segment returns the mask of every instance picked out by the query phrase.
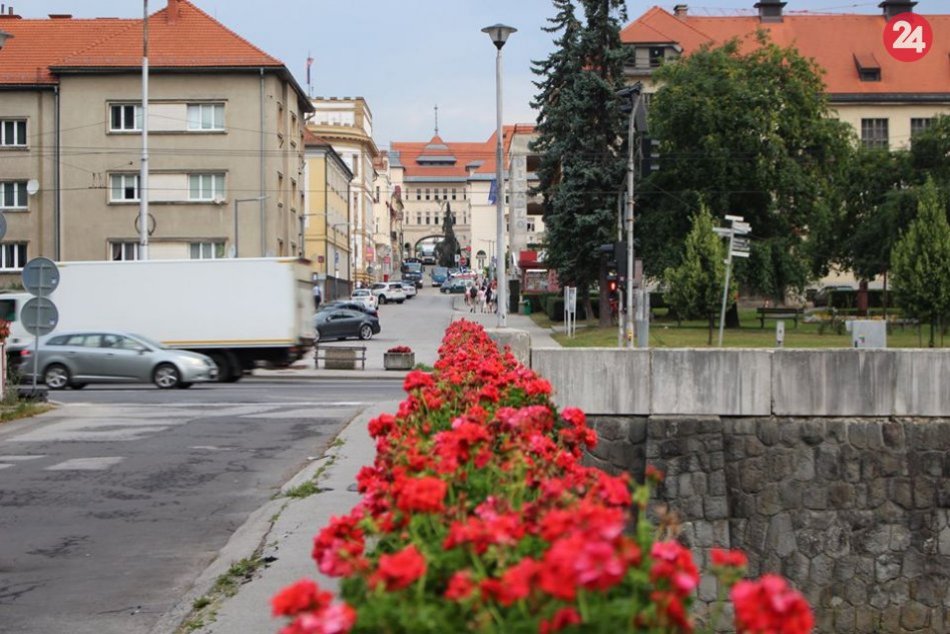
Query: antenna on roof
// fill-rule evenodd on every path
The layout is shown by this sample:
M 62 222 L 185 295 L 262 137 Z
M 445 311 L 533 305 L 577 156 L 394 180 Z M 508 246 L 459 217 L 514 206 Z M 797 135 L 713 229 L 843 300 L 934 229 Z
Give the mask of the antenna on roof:
M 438 107 L 437 103 L 434 107 L 435 117 L 435 136 L 438 136 L 439 132 L 438 131 Z

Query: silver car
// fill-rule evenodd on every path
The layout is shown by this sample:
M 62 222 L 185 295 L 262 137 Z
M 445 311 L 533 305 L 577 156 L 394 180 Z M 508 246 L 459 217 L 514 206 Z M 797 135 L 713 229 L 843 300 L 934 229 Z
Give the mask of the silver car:
M 18 350 L 18 368 L 23 378 L 32 380 L 35 362 L 39 377 L 50 389 L 57 390 L 69 387 L 80 389 L 91 383 L 152 383 L 163 389 L 191 387 L 192 383 L 214 381 L 217 377 L 217 366 L 208 356 L 190 351 L 171 349 L 140 335 L 110 331 L 85 331 L 65 333 L 55 333 L 39 338 L 38 355 L 34 361 L 34 348 L 31 344 Z

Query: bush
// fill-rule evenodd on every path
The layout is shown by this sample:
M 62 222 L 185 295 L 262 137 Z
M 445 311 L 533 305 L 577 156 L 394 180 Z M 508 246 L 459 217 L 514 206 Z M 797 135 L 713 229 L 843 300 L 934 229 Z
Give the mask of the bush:
M 627 476 L 612 476 L 581 463 L 585 451 L 598 442 L 582 411 L 569 407 L 559 413 L 551 403 L 551 385 L 495 346 L 479 326 L 459 320 L 448 327 L 434 373 L 411 372 L 403 383 L 408 394 L 395 415 L 382 415 L 368 424 L 377 445 L 375 464 L 363 468 L 356 480 L 364 499 L 347 516 L 334 518 L 315 538 L 312 554 L 321 573 L 342 577 L 342 604 L 307 579 L 290 586 L 273 598 L 273 614 L 293 618 L 285 634 L 360 632 L 514 632 L 598 631 L 691 632 L 693 624 L 688 612 L 700 575 L 689 551 L 676 541 L 656 541 L 646 513 L 649 485 L 633 486 Z M 761 582 L 740 581 L 747 562 L 740 552 L 712 551 L 712 570 L 724 587 L 732 586 L 738 632 L 804 633 L 812 628 L 809 605 L 779 577 L 766 576 Z M 648 467 L 648 481 L 658 483 L 662 475 Z M 633 533 L 623 532 L 634 521 Z

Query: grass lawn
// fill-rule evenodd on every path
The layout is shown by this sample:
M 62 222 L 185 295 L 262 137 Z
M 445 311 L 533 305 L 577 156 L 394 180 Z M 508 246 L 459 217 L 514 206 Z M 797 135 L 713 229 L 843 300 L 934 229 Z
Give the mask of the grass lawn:
M 700 348 L 708 346 L 708 326 L 705 322 L 689 321 L 678 325 L 675 321 L 657 320 L 650 324 L 650 347 L 687 348 Z M 775 348 L 775 321 L 766 320 L 764 329 L 760 328 L 760 323 L 754 309 L 740 312 L 740 329 L 725 329 L 723 340 L 723 347 L 754 348 Z M 834 334 L 828 329 L 823 333 L 819 333 L 819 325 L 815 323 L 803 323 L 800 319 L 796 329 L 792 320 L 785 320 L 785 348 L 838 348 L 851 346 L 850 333 Z M 617 324 L 607 328 L 596 327 L 596 321 L 592 321 L 590 326 L 578 319 L 575 337 L 569 338 L 561 333 L 552 336 L 563 347 L 617 347 Z M 898 327 L 888 334 L 887 344 L 889 348 L 912 348 L 927 347 L 929 330 L 926 326 L 919 331 L 914 326 Z M 539 326 L 563 328 L 563 322 L 553 323 L 542 313 L 534 313 L 530 316 Z M 950 347 L 950 335 L 942 341 L 938 333 L 935 344 L 939 347 Z M 713 334 L 713 348 L 718 344 L 718 324 Z

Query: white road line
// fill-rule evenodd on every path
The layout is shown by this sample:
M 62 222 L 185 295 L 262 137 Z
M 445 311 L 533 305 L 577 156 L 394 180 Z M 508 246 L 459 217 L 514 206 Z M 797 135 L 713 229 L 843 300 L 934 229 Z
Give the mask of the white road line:
M 0 455 L 0 462 L 16 462 L 25 461 L 47 457 L 45 454 L 41 455 L 31 454 L 33 455 Z
M 92 471 L 95 470 L 104 470 L 121 462 L 126 459 L 123 457 L 95 457 L 93 458 L 81 458 L 68 460 L 46 468 L 45 470 L 55 471 L 74 470 Z

